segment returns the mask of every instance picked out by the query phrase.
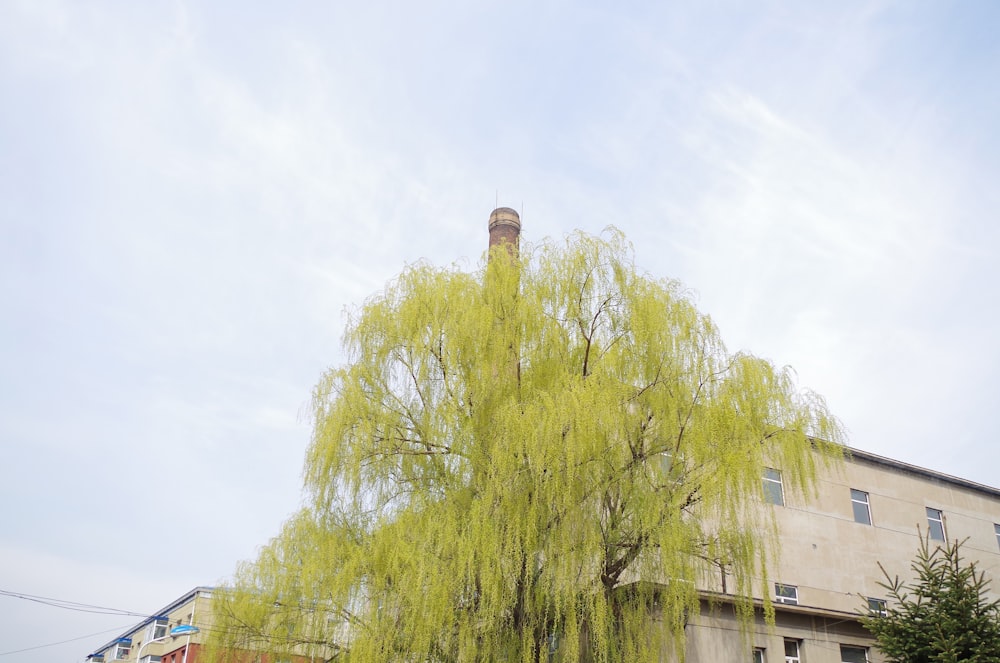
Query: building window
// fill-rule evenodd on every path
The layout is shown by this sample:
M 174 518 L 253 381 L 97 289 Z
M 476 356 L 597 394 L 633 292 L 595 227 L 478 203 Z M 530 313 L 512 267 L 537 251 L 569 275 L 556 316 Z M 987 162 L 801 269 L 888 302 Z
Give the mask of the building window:
M 876 598 L 867 598 L 869 614 L 873 616 L 887 616 L 887 606 L 885 600 Z
M 157 616 L 147 625 L 146 636 L 146 641 L 164 638 L 167 634 L 168 628 L 168 617 L 164 616 Z
M 798 605 L 797 587 L 793 586 L 776 583 L 775 588 L 776 602 L 785 604 Z
M 943 515 L 940 510 L 929 508 L 926 509 L 930 539 L 943 542 L 946 540 L 945 533 Z
M 800 641 L 792 639 L 784 639 L 785 663 L 801 663 Z
M 765 648 L 754 648 L 752 652 L 753 656 L 752 661 L 755 663 L 765 663 Z
M 763 476 L 763 490 L 765 502 L 772 504 L 783 506 L 783 488 L 781 475 L 780 471 L 770 468 L 765 468 Z
M 109 658 L 112 660 L 124 660 L 128 658 L 131 648 L 131 638 L 120 638 L 114 644 L 109 653 Z
M 841 645 L 840 647 L 842 663 L 868 663 L 868 651 L 866 648 L 854 646 Z
M 998 547 L 1000 547 L 1000 524 L 995 524 L 994 526 L 998 544 Z
M 870 510 L 869 497 L 868 493 L 854 489 L 850 490 L 854 521 L 866 525 L 871 525 L 872 523 Z

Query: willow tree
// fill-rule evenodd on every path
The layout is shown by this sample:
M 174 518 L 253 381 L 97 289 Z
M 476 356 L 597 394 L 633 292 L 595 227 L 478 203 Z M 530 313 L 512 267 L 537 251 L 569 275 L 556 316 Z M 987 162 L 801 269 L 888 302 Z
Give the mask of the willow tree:
M 711 319 L 698 311 L 678 284 L 637 272 L 628 242 L 615 230 L 598 237 L 579 234 L 524 249 L 518 258 L 497 249 L 476 273 L 421 265 L 410 267 L 351 316 L 344 339 L 350 361 L 324 375 L 314 393 L 315 430 L 305 465 L 306 505 L 252 563 L 244 564 L 217 602 L 216 645 L 219 651 L 257 650 L 359 661 L 618 661 L 655 659 L 666 646 L 682 647 L 684 624 L 699 603 L 699 588 L 716 587 L 720 568 L 734 597 L 763 596 L 773 519 L 760 500 L 764 467 L 783 467 L 794 489 L 809 490 L 818 461 L 835 457 L 843 433 L 819 396 L 798 391 L 788 371 L 747 353 L 728 354 Z

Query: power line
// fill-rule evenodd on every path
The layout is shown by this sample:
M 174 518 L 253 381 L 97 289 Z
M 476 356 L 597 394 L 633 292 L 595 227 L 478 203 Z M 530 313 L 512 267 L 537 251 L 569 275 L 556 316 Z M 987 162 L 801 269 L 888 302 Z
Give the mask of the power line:
M 63 609 L 87 613 L 139 617 L 146 617 L 151 616 L 145 613 L 106 607 L 53 598 L 21 593 L 0 589 L 0 595 L 25 600 Z
M 57 642 L 4 652 L 0 652 L 0 657 L 20 653 L 54 646 L 77 641 L 115 631 L 119 631 L 126 627 L 117 627 L 119 628 L 109 629 L 102 631 Z
M 155 616 L 150 614 L 77 602 L 66 600 L 27 594 L 0 589 L 0 595 L 38 603 L 72 611 L 100 614 L 137 617 L 148 619 Z M 139 623 L 102 631 L 57 642 L 4 652 L 0 652 L 0 657 L 68 643 L 115 631 L 128 633 L 140 627 L 143 622 Z M 205 634 L 233 632 L 229 628 L 205 625 L 198 628 Z M 280 636 L 276 634 L 268 634 L 267 639 L 272 642 L 299 643 L 299 639 Z M 237 627 L 236 632 L 241 631 Z

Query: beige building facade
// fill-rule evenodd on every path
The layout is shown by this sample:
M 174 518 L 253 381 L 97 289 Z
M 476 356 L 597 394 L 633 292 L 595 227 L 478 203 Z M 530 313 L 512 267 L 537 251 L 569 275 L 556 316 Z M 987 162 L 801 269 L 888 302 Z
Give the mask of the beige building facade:
M 688 660 L 697 663 L 724 661 L 754 661 L 760 663 L 881 663 L 872 638 L 857 621 L 860 610 L 880 610 L 887 599 L 879 563 L 893 576 L 912 577 L 910 566 L 920 544 L 920 536 L 929 536 L 932 542 L 962 540 L 965 561 L 974 561 L 992 582 L 992 599 L 1000 596 L 1000 490 L 858 450 L 851 450 L 851 457 L 837 469 L 820 470 L 816 495 L 794 495 L 785 490 L 786 477 L 778 467 L 762 476 L 765 500 L 771 503 L 779 529 L 780 556 L 773 565 L 768 582 L 776 612 L 776 624 L 769 628 L 760 617 L 748 636 L 742 631 L 724 594 L 713 592 L 715 606 L 704 605 L 701 615 L 688 626 Z
M 211 609 L 212 589 L 208 587 L 197 587 L 142 621 L 93 653 L 87 656 L 88 663 L 113 663 L 117 661 L 137 663 L 197 663 L 202 643 L 211 627 Z M 171 635 L 172 631 L 178 635 Z

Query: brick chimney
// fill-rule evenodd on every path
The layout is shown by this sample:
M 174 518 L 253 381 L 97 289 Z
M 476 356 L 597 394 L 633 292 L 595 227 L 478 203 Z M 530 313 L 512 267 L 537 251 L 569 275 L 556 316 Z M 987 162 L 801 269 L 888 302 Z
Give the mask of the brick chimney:
M 517 255 L 519 237 L 521 225 L 518 213 L 513 209 L 506 207 L 499 207 L 492 212 L 489 219 L 489 246 L 491 250 L 496 246 L 506 246 L 511 255 Z

